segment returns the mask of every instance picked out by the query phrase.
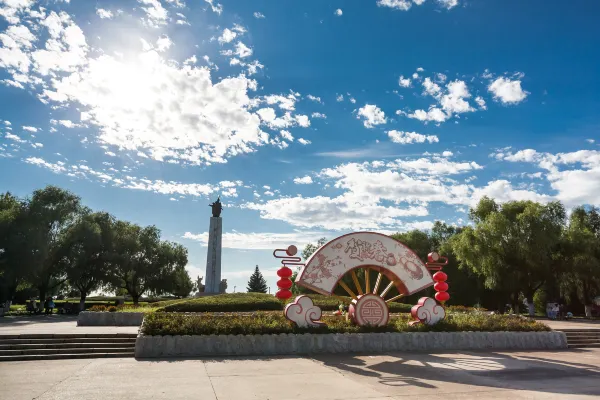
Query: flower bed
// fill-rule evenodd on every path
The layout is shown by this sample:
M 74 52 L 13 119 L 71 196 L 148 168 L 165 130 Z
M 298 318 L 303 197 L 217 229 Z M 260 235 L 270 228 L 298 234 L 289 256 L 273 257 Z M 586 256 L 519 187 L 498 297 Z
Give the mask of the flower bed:
M 293 326 L 281 313 L 258 312 L 246 314 L 235 314 L 223 316 L 208 314 L 162 313 L 158 312 L 146 315 L 141 332 L 146 335 L 250 335 L 296 333 L 316 333 L 327 334 L 338 333 L 397 332 L 425 332 L 429 331 L 446 332 L 473 331 L 491 332 L 498 331 L 550 331 L 547 326 L 536 321 L 521 317 L 515 316 L 475 314 L 456 314 L 450 313 L 445 320 L 434 326 L 427 326 L 421 325 L 409 326 L 410 317 L 406 315 L 393 316 L 388 324 L 382 327 L 360 327 L 348 322 L 343 318 L 331 316 L 326 316 L 322 319 L 328 326 L 321 328 L 314 328 L 302 329 Z

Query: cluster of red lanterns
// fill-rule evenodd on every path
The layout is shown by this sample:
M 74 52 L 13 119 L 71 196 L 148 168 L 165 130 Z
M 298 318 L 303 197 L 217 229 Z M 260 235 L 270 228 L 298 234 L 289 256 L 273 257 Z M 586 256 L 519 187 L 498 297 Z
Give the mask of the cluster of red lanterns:
M 433 276 L 433 280 L 437 283 L 435 283 L 434 288 L 436 290 L 435 299 L 442 303 L 442 304 L 449 300 L 450 296 L 447 292 L 449 286 L 446 282 L 447 278 L 447 274 L 441 271 L 437 271 Z
M 292 280 L 290 278 L 293 273 L 291 269 L 284 265 L 284 266 L 277 271 L 277 274 L 280 278 L 277 283 L 279 289 L 275 295 L 278 299 L 282 300 L 286 300 L 293 296 L 290 290 L 293 284 Z M 287 255 L 290 257 L 294 256 L 297 252 L 297 247 L 292 245 L 285 250 Z
M 450 296 L 447 292 L 448 288 L 448 284 L 446 282 L 448 277 L 446 273 L 442 272 L 443 266 L 447 265 L 448 261 L 447 257 L 442 257 L 436 252 L 432 252 L 428 254 L 428 261 L 427 266 L 429 270 L 433 270 L 437 271 L 433 276 L 433 280 L 435 281 L 434 288 L 436 290 L 435 299 L 442 304 L 449 300 Z

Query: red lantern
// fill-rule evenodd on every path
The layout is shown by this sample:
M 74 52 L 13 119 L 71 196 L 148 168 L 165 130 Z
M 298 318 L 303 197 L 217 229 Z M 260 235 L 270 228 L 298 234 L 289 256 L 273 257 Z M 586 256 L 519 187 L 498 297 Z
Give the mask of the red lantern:
M 447 291 L 449 286 L 448 285 L 446 282 L 438 282 L 434 285 L 434 289 L 438 292 L 445 292 Z
M 277 271 L 277 275 L 282 278 L 288 278 L 292 276 L 293 274 L 292 270 L 289 268 L 284 266 Z
M 443 303 L 450 299 L 450 295 L 446 292 L 439 292 L 435 294 L 435 299 Z
M 448 279 L 447 274 L 441 271 L 437 271 L 433 276 L 433 280 L 437 282 L 444 282 Z
M 278 299 L 285 300 L 289 299 L 292 295 L 291 291 L 290 291 L 286 289 L 280 289 L 275 295 Z
M 277 286 L 281 289 L 289 289 L 291 288 L 293 284 L 291 280 L 286 278 L 282 278 L 277 282 Z

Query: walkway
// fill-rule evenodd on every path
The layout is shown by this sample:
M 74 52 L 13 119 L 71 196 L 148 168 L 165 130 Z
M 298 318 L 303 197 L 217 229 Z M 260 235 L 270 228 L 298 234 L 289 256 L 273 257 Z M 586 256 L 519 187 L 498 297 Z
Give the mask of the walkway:
M 286 399 L 320 400 L 349 399 L 357 400 L 428 399 L 512 399 L 542 399 L 547 400 L 590 399 L 600 397 L 600 349 L 589 350 L 550 352 L 521 352 L 429 354 L 393 354 L 382 356 L 364 356 L 342 355 L 261 359 L 164 360 L 140 361 L 133 359 L 109 359 L 20 362 L 8 362 L 0 364 L 0 386 L 3 399 L 20 400 L 92 400 L 201 399 L 205 400 Z
M 589 320 L 577 319 L 575 320 L 566 321 L 564 320 L 540 320 L 538 321 L 544 323 L 554 330 L 569 329 L 596 329 L 600 330 L 600 321 L 596 320 Z
M 0 335 L 33 334 L 76 334 L 99 333 L 138 333 L 138 327 L 77 327 L 77 316 L 53 315 L 35 315 L 29 317 L 25 316 L 11 317 L 6 317 L 0 318 Z

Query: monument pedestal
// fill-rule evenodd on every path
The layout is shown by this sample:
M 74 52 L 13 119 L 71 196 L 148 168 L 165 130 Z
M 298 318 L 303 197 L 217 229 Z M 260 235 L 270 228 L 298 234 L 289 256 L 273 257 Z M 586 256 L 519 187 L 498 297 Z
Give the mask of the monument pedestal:
M 209 234 L 206 269 L 206 281 L 204 293 L 209 294 L 220 294 L 221 270 L 221 260 L 222 238 L 222 221 L 221 217 L 211 217 L 210 220 Z

